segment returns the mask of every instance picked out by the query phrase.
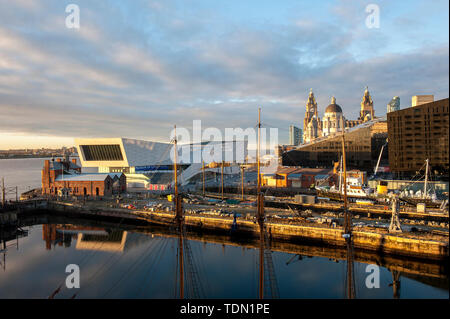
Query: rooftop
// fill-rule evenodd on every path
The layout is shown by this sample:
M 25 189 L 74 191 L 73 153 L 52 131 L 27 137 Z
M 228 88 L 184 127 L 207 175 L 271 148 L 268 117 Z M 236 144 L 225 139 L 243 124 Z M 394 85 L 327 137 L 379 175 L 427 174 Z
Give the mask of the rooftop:
M 314 175 L 326 175 L 330 173 L 330 170 L 332 173 L 332 170 L 328 169 L 314 168 L 308 168 L 288 167 L 280 167 L 276 172 L 276 174 L 285 174 L 289 175 L 293 174 Z
M 49 166 L 50 170 L 61 170 L 63 167 L 63 162 L 54 161 L 50 161 L 50 165 Z M 69 169 L 78 169 L 81 167 L 71 162 L 65 162 L 66 166 L 64 169 L 67 169 L 68 163 L 69 165 Z
M 81 174 L 65 175 L 61 175 L 56 178 L 55 181 L 105 181 L 107 177 L 112 177 L 113 174 L 103 173 L 94 174 L 94 173 L 85 174 Z

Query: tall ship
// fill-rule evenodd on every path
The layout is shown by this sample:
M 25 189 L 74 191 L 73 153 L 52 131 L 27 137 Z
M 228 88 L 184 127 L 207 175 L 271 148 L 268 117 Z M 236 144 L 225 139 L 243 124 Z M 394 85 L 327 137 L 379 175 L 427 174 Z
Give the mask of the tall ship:
M 425 170 L 425 174 L 421 176 L 417 175 L 409 181 L 410 183 L 401 190 L 395 192 L 398 196 L 399 200 L 413 206 L 422 203 L 427 207 L 432 208 L 439 208 L 446 204 L 444 200 L 439 200 L 434 189 L 431 188 L 429 182 L 431 178 L 429 170 L 429 164 L 427 159 L 424 164 Z M 388 200 L 392 194 L 387 192 L 388 182 L 380 180 L 377 191 L 364 185 L 361 178 L 346 177 L 346 189 L 349 202 L 359 202 L 363 203 L 372 202 L 384 202 Z M 339 171 L 339 182 L 337 186 L 327 187 L 316 187 L 317 196 L 324 197 L 337 201 L 344 201 L 344 188 L 342 174 L 342 170 Z M 418 190 L 419 185 L 423 183 L 423 188 Z
M 424 176 L 418 176 L 418 174 L 411 180 L 412 184 L 406 187 L 401 191 L 399 195 L 399 199 L 403 201 L 412 205 L 416 205 L 420 203 L 424 203 L 428 207 L 441 207 L 444 201 L 438 200 L 435 189 L 429 189 L 429 183 L 431 176 L 429 166 L 429 161 L 427 158 L 424 165 L 425 167 L 425 171 Z M 419 190 L 415 191 L 412 189 L 414 184 L 418 183 L 422 183 L 422 178 L 424 178 L 423 183 L 423 190 Z M 423 165 L 419 172 L 419 174 L 423 167 Z
M 356 202 L 358 200 L 371 200 L 375 199 L 375 196 L 371 195 L 373 190 L 363 184 L 362 178 L 358 177 L 346 177 L 346 184 L 345 186 L 343 180 L 342 168 L 339 173 L 339 182 L 337 186 L 325 187 L 316 186 L 317 195 L 320 197 L 326 197 L 332 200 L 343 201 L 344 199 L 344 186 L 346 189 L 347 197 L 348 201 L 352 202 Z

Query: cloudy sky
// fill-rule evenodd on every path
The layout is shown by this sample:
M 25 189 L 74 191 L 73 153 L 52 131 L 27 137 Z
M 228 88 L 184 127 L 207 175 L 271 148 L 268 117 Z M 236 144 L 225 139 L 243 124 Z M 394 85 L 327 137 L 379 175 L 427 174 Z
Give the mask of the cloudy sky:
M 448 1 L 310 1 L 290 0 L 204 1 L 103 0 L 41 0 L 0 0 L 0 149 L 27 147 L 72 145 L 74 137 L 124 137 L 168 141 L 172 125 L 191 128 L 193 120 L 202 120 L 203 127 L 255 127 L 257 119 L 257 107 L 262 107 L 262 121 L 266 127 L 278 127 L 280 142 L 288 142 L 288 125 L 302 126 L 305 104 L 310 88 L 314 90 L 321 114 L 329 103 L 331 96 L 335 96 L 347 119 L 356 119 L 365 85 L 369 86 L 378 116 L 385 115 L 387 104 L 393 96 L 400 96 L 402 107 L 410 106 L 412 95 L 434 94 L 436 99 L 448 98 L 449 94 L 449 33 Z M 80 29 L 66 28 L 66 6 L 73 3 L 80 7 Z M 380 28 L 367 28 L 365 21 L 368 15 L 365 10 L 369 3 L 378 4 L 380 11 Z

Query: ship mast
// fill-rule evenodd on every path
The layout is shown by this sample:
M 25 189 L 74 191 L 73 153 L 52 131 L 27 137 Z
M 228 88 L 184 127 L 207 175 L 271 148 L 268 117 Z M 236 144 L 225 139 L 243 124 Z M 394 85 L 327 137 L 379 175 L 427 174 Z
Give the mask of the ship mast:
M 202 173 L 203 177 L 202 175 L 203 185 L 203 196 L 205 196 L 205 168 L 204 161 L 202 161 L 202 171 L 203 175 Z
M 351 222 L 347 204 L 347 190 L 346 161 L 345 140 L 344 131 L 343 129 L 342 138 L 342 148 L 343 178 L 343 183 L 344 203 L 344 207 L 345 221 L 344 226 L 345 234 L 346 234 L 350 235 L 351 231 Z
M 174 127 L 175 138 L 174 136 L 174 181 L 175 199 L 176 199 L 178 195 L 178 191 L 177 174 L 177 141 L 176 128 L 176 124 Z
M 342 166 L 343 164 L 342 155 L 340 159 L 339 176 L 339 195 L 340 193 L 339 198 L 341 194 L 342 196 Z
M 427 189 L 428 177 L 429 163 L 429 159 L 426 159 L 425 177 L 424 189 L 423 194 L 423 199 L 426 199 L 427 197 Z
M 261 118 L 261 107 L 258 110 L 258 133 L 257 156 L 257 171 L 258 175 L 257 184 L 257 219 L 259 224 L 260 230 L 260 241 L 259 264 L 259 298 L 262 299 L 264 298 L 264 236 L 264 197 L 261 191 L 261 186 L 260 163 L 260 140 Z
M 259 108 L 258 111 L 258 135 L 257 154 L 257 168 L 258 172 L 257 181 L 257 193 L 258 195 L 261 191 L 261 185 L 260 166 L 260 139 L 261 121 L 261 108 Z
M 345 128 L 343 123 L 342 128 L 342 155 L 343 169 L 344 203 L 344 214 L 345 218 L 344 225 L 344 232 L 343 237 L 345 238 L 347 247 L 347 297 L 350 299 L 354 299 L 355 297 L 354 276 L 353 265 L 353 248 L 351 234 L 352 229 L 352 225 L 351 216 L 348 210 L 347 201 L 347 190 L 346 167 L 346 162 L 345 139 Z
M 178 193 L 178 185 L 177 176 L 178 172 L 177 163 L 177 143 L 176 124 L 174 127 L 175 138 L 174 139 L 174 181 L 175 185 L 174 190 L 175 194 L 174 198 L 175 206 L 175 218 L 179 228 L 179 258 L 180 270 L 179 274 L 180 278 L 180 299 L 184 299 L 184 267 L 183 236 L 183 226 L 182 205 L 181 198 Z
M 62 173 L 62 182 L 63 186 L 61 192 L 61 197 L 64 198 L 65 198 L 65 188 L 64 173 L 64 167 L 63 160 L 61 160 L 60 165 L 61 163 Z
M 241 178 L 242 194 L 242 202 L 244 199 L 244 170 L 245 168 L 242 164 L 241 169 Z
M 224 200 L 224 161 L 222 161 L 221 166 L 221 199 Z

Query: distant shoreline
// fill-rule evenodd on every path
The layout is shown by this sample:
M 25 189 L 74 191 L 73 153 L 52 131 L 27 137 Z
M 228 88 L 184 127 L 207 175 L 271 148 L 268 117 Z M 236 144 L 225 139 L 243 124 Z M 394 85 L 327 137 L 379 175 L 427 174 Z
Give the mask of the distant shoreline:
M 7 157 L 0 157 L 0 160 L 15 159 L 26 159 L 41 158 L 45 158 L 60 157 L 64 157 L 61 155 L 54 155 L 56 156 L 48 155 L 29 155 L 31 156 L 25 155 L 13 155 L 15 156 Z M 79 157 L 77 156 L 70 156 L 71 158 L 75 157 Z

